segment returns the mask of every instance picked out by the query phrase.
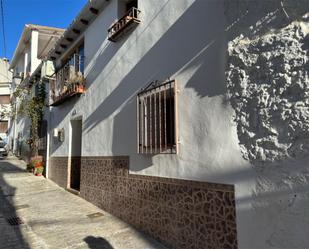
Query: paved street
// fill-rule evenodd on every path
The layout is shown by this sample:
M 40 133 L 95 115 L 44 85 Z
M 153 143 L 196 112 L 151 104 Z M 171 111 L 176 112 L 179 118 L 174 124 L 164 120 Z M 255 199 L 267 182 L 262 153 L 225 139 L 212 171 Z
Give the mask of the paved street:
M 160 244 L 131 227 L 127 224 L 80 198 L 60 188 L 52 182 L 42 177 L 37 177 L 30 174 L 25 171 L 25 164 L 12 156 L 4 160 L 0 160 L 0 249 L 21 249 L 26 248 L 43 249 L 47 248 L 64 249 L 98 248 L 107 249 L 129 248 L 140 249 L 164 248 Z M 10 225 L 9 222 L 13 223 L 17 221 L 24 223 L 19 225 Z M 20 220 L 9 219 L 19 216 Z

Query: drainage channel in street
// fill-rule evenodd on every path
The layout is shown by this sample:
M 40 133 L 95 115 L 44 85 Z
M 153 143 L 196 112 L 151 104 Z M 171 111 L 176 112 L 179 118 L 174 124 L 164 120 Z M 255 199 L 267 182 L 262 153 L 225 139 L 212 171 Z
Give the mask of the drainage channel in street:
M 88 214 L 87 217 L 91 219 L 100 218 L 98 217 L 102 217 L 105 215 L 103 213 L 97 212 L 96 213 Z
M 8 225 L 15 226 L 16 226 L 24 224 L 24 222 L 21 218 L 17 216 L 13 216 L 13 217 L 6 218 L 6 221 L 10 224 Z

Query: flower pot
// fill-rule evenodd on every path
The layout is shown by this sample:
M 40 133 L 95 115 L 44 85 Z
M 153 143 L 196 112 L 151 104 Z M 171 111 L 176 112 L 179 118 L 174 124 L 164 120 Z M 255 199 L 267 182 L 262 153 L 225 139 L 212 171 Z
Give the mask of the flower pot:
M 42 173 L 36 173 L 35 176 L 42 176 Z

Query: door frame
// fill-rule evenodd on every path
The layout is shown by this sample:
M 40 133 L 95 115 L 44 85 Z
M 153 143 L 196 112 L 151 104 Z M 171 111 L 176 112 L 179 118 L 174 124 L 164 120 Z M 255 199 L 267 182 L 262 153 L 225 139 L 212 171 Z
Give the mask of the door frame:
M 79 194 L 79 191 L 75 190 L 71 188 L 71 169 L 72 151 L 72 138 L 73 132 L 72 125 L 72 121 L 81 121 L 82 126 L 83 128 L 83 116 L 81 115 L 75 117 L 70 119 L 69 132 L 69 149 L 68 153 L 67 172 L 67 190 L 74 193 Z M 79 156 L 82 156 L 82 142 L 81 145 L 81 155 Z M 82 132 L 81 134 L 81 140 L 82 138 Z

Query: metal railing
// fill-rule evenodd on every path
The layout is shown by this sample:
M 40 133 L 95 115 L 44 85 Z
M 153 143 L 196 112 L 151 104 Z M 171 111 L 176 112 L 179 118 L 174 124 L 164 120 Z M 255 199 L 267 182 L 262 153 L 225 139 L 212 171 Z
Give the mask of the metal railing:
M 137 119 L 138 129 L 137 133 L 138 137 L 138 153 L 143 154 L 156 154 L 160 153 L 171 154 L 176 154 L 178 151 L 177 112 L 177 99 L 176 82 L 173 80 L 158 84 L 153 84 L 138 93 L 137 102 Z
M 111 26 L 108 30 L 108 39 L 112 41 L 116 41 L 117 36 L 121 33 L 126 30 L 127 27 L 131 26 L 131 24 L 137 24 L 141 22 L 139 18 L 140 10 L 134 7 L 132 7 L 124 16 Z
M 77 93 L 83 93 L 85 89 L 84 66 L 84 59 L 82 55 L 74 54 L 64 65 L 63 67 L 59 69 L 56 73 L 56 77 L 55 81 L 51 85 L 51 102 L 53 103 L 69 96 L 73 95 Z

